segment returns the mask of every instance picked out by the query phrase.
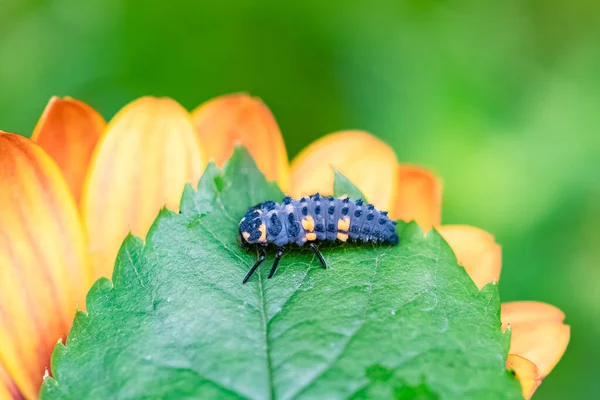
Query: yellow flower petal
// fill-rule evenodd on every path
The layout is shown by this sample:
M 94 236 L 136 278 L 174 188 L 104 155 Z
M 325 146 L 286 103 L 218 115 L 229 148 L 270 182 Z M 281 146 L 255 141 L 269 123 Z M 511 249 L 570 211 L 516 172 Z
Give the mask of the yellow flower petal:
M 89 283 L 89 269 L 82 228 L 73 199 L 57 165 L 40 147 L 28 139 L 14 134 L 0 133 L 0 224 L 0 339 L 0 364 L 4 365 L 7 373 L 26 397 L 36 398 L 45 369 L 50 367 L 50 355 L 58 338 L 67 334 L 77 307 L 85 308 L 85 296 Z
M 208 159 L 213 159 L 219 167 L 231 156 L 235 145 L 240 144 L 246 147 L 256 162 L 258 167 L 265 175 L 268 180 L 276 181 L 284 192 L 288 190 L 290 176 L 287 152 L 280 130 L 275 119 L 269 109 L 261 100 L 242 93 L 236 93 L 215 98 L 202 104 L 192 112 L 192 117 L 202 145 L 205 150 Z
M 7 370 L 3 366 L 0 361 L 0 400 L 23 399 L 24 397 L 23 393 L 21 392 L 16 384 L 8 374 Z
M 55 161 L 63 173 L 77 203 L 79 203 L 83 183 L 91 155 L 101 133 L 105 129 L 106 123 L 100 114 L 83 102 L 67 97 L 63 98 L 53 97 L 48 104 L 36 127 L 32 136 L 32 140 L 42 147 Z
M 478 228 L 465 225 L 443 225 L 437 229 L 453 250 L 457 258 L 459 264 L 463 265 L 465 269 L 473 281 L 480 289 L 487 284 L 491 282 L 498 282 L 501 270 L 501 248 L 495 241 L 494 237 L 490 234 Z
M 318 192 L 328 195 L 333 193 L 334 173 L 332 167 L 336 168 L 347 177 L 359 188 L 369 201 L 381 210 L 390 210 L 395 203 L 398 194 L 399 168 L 394 151 L 386 144 L 370 134 L 360 131 L 340 131 L 326 136 L 314 142 L 302 151 L 292 162 L 291 195 L 297 197 L 308 195 Z
M 531 361 L 537 366 L 541 378 L 545 377 L 556 365 L 566 350 L 570 337 L 570 326 L 563 324 L 564 314 L 554 307 L 546 304 L 533 302 L 502 303 L 502 313 L 501 317 L 503 325 L 510 324 L 512 332 L 509 354 L 516 354 Z
M 172 99 L 145 97 L 137 100 L 124 107 L 112 120 L 100 140 L 91 161 L 82 196 L 82 214 L 89 238 L 94 278 L 111 275 L 118 249 L 129 231 L 136 235 L 144 237 L 160 209 L 164 205 L 173 210 L 177 210 L 186 181 L 196 185 L 205 165 L 205 159 L 197 138 L 191 118 L 185 109 Z
M 508 356 L 506 365 L 507 369 L 514 371 L 521 384 L 523 397 L 527 400 L 531 398 L 537 388 L 541 384 L 541 380 L 538 369 L 534 363 L 524 358 L 514 354 L 509 354 Z
M 408 222 L 415 220 L 421 227 L 425 231 L 430 230 L 432 226 L 440 225 L 441 221 L 442 193 L 442 186 L 440 180 L 428 170 L 417 166 L 405 164 L 401 164 L 400 168 L 399 189 L 396 204 L 390 216 L 395 219 L 401 219 Z

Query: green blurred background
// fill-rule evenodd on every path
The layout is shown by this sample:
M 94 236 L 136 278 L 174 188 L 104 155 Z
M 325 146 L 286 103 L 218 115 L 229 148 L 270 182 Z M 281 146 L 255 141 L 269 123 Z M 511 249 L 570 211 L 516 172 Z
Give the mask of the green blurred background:
M 535 399 L 596 398 L 600 393 L 600 268 L 600 40 L 600 3 L 596 0 L 528 0 L 483 1 L 479 0 L 339 1 L 240 1 L 144 0 L 0 0 L 0 128 L 29 135 L 51 95 L 69 95 L 94 105 L 107 119 L 131 99 L 147 94 L 173 97 L 189 109 L 216 95 L 245 90 L 263 99 L 273 110 L 284 134 L 291 158 L 314 138 L 338 129 L 353 128 L 369 130 L 394 146 L 400 160 L 432 167 L 444 180 L 444 222 L 472 224 L 494 233 L 505 251 L 501 288 L 502 300 L 533 299 L 553 303 L 565 311 L 573 334 L 565 357 L 537 392 Z

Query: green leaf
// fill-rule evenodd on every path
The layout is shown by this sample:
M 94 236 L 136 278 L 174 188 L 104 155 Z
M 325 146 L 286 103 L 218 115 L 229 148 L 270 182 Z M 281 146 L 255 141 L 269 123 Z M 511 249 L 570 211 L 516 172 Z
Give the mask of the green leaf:
M 187 186 L 181 204 L 181 214 L 163 209 L 150 230 L 145 242 L 130 235 L 122 245 L 111 281 L 102 278 L 92 287 L 87 298 L 87 313 L 78 312 L 66 344 L 57 344 L 52 359 L 53 378 L 46 378 L 40 393 L 44 399 L 188 398 L 209 399 L 365 399 L 369 398 L 474 399 L 521 399 L 519 383 L 505 369 L 508 335 L 501 333 L 499 316 L 500 302 L 496 285 L 488 285 L 480 292 L 457 262 L 451 250 L 435 231 L 425 237 L 416 224 L 398 224 L 402 242 L 397 246 L 335 244 L 322 249 L 329 267 L 324 271 L 312 252 L 302 249 L 288 249 L 274 278 L 266 279 L 273 254 L 245 286 L 240 282 L 257 255 L 244 253 L 237 241 L 238 221 L 250 205 L 283 196 L 276 186 L 266 182 L 245 150 L 237 149 L 222 171 L 211 164 L 202 178 L 197 192 Z
M 346 195 L 353 200 L 357 200 L 362 199 L 366 201 L 367 199 L 357 187 L 344 175 L 336 169 L 334 169 L 334 196 L 339 197 Z

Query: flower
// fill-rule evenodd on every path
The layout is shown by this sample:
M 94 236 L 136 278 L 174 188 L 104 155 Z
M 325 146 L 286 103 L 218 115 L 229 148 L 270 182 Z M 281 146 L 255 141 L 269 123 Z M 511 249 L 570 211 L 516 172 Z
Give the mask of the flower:
M 359 131 L 342 131 L 318 139 L 298 155 L 292 162 L 292 193 L 298 196 L 317 191 L 324 193 L 332 193 L 333 166 L 354 182 L 370 202 L 383 209 L 389 209 L 391 217 L 408 221 L 415 220 L 425 232 L 434 228 L 443 236 L 455 253 L 457 260 L 464 268 L 479 289 L 492 282 L 498 282 L 501 269 L 501 249 L 492 235 L 478 228 L 465 225 L 441 225 L 441 209 L 442 185 L 439 179 L 427 169 L 406 164 L 399 164 L 391 148 L 381 141 L 368 133 Z M 513 371 L 520 381 L 523 395 L 527 400 L 531 397 L 545 376 L 554 368 L 566 349 L 570 335 L 570 327 L 564 324 L 564 314 L 554 306 L 538 302 L 513 302 L 503 304 L 501 310 L 502 329 L 512 329 L 507 368 Z
M 71 98 L 51 98 L 30 139 L 0 131 L 0 257 L 0 353 L 0 398 L 36 398 L 45 370 L 50 369 L 50 355 L 56 342 L 67 335 L 76 309 L 84 309 L 86 292 L 93 281 L 102 276 L 110 276 L 118 248 L 128 231 L 143 237 L 162 206 L 177 210 L 184 184 L 197 182 L 210 158 L 220 166 L 231 154 L 236 143 L 246 146 L 267 178 L 276 181 L 284 191 L 293 195 L 333 191 L 333 165 L 356 183 L 369 200 L 395 218 L 416 220 L 426 231 L 434 227 L 446 238 L 461 263 L 479 287 L 499 279 L 501 250 L 490 234 L 473 227 L 441 225 L 441 182 L 430 171 L 416 166 L 398 163 L 392 148 L 370 135 L 360 131 L 347 131 L 331 134 L 311 144 L 289 165 L 282 134 L 271 112 L 260 100 L 244 94 L 232 94 L 209 100 L 190 113 L 171 98 L 142 97 L 125 106 L 108 124 L 92 107 Z M 506 303 L 502 308 L 503 329 L 512 329 L 512 342 L 507 364 L 521 381 L 524 395 L 529 397 L 562 356 L 569 338 L 569 327 L 563 324 L 564 316 L 557 308 L 541 303 Z
M 50 356 L 57 340 L 67 335 L 77 308 L 84 309 L 87 290 L 98 277 L 111 275 L 118 248 L 129 231 L 143 237 L 163 205 L 177 211 L 185 183 L 198 181 L 210 157 L 220 163 L 228 157 L 237 141 L 248 145 L 266 174 L 285 186 L 289 181 L 289 168 L 279 128 L 266 106 L 259 100 L 246 95 L 236 94 L 215 99 L 196 110 L 193 115 L 172 99 L 143 97 L 125 106 L 108 124 L 91 106 L 71 98 L 52 98 L 37 124 L 31 140 L 15 134 L 0 132 L 0 303 L 0 336 L 4 340 L 0 349 L 0 397 L 36 398 L 45 370 L 50 369 Z M 270 151 L 276 153 L 276 163 L 264 163 Z M 220 121 L 230 121 L 230 125 L 220 123 L 221 132 L 212 128 Z M 207 137 L 209 132 L 217 137 Z

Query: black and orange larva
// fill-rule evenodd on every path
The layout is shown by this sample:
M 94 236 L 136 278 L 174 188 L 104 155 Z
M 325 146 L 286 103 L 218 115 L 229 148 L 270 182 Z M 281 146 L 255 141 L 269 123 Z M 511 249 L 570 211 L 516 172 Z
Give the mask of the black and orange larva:
M 362 200 L 353 201 L 347 198 L 322 197 L 318 194 L 296 200 L 286 196 L 280 204 L 273 201 L 266 201 L 250 208 L 240 222 L 239 227 L 240 238 L 244 247 L 257 246 L 259 251 L 259 258 L 243 279 L 244 284 L 264 260 L 267 247 L 271 244 L 279 248 L 268 278 L 272 277 L 287 246 L 294 244 L 301 246 L 308 244 L 326 269 L 326 263 L 315 243 L 321 241 L 333 241 L 338 240 L 345 242 L 349 239 L 362 242 L 397 244 L 399 240 L 396 230 L 396 222 L 389 218 L 386 211 L 379 211 L 371 204 L 363 204 Z

